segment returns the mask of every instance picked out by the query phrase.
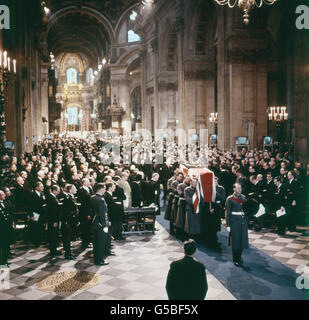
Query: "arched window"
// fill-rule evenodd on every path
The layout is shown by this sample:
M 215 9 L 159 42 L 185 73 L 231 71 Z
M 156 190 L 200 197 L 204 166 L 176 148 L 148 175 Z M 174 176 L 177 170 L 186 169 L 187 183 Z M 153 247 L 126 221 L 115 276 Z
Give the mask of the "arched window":
M 92 83 L 92 81 L 94 77 L 93 69 L 91 68 L 88 69 L 87 78 L 87 82 L 90 86 Z
M 136 34 L 133 30 L 129 30 L 128 33 L 128 42 L 136 42 L 141 40 L 140 36 Z
M 71 68 L 67 70 L 67 83 L 68 85 L 73 84 L 77 84 L 78 82 L 78 73 L 76 69 L 72 68 Z
M 74 107 L 76 106 L 67 108 L 68 120 L 68 124 L 71 125 L 78 125 L 79 123 L 79 119 L 78 115 L 79 115 L 78 111 L 78 107 Z
M 132 21 L 136 21 L 135 20 L 137 16 L 137 13 L 134 11 L 133 10 L 130 16 L 130 20 Z

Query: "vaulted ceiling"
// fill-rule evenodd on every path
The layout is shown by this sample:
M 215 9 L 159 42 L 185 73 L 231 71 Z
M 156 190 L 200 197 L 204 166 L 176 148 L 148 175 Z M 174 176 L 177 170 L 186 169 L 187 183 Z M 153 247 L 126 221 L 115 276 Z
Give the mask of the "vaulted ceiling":
M 47 39 L 49 51 L 57 56 L 63 53 L 82 53 L 88 57 L 90 62 L 93 66 L 97 65 L 99 59 L 103 57 L 107 50 L 112 40 L 113 35 L 112 29 L 115 25 L 118 19 L 125 10 L 138 1 L 136 0 L 82 0 L 46 0 L 46 5 L 50 10 L 49 18 Z

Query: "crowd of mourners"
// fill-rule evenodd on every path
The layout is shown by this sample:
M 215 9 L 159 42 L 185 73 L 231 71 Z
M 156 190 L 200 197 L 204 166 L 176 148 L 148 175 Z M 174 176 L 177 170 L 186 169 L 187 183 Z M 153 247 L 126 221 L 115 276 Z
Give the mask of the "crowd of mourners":
M 289 147 L 283 145 L 271 150 L 233 151 L 221 151 L 214 147 L 207 150 L 197 144 L 190 146 L 182 146 L 168 140 L 158 141 L 123 136 L 107 137 L 101 138 L 92 137 L 87 140 L 55 137 L 34 146 L 33 152 L 25 153 L 12 159 L 9 170 L 3 170 L 1 176 L 0 207 L 0 235 L 1 265 L 8 265 L 8 259 L 12 258 L 11 246 L 17 239 L 38 247 L 47 241 L 52 257 L 62 255 L 57 249 L 60 238 L 63 243 L 64 257 L 71 260 L 75 258 L 71 251 L 71 241 L 81 238 L 83 248 L 91 247 L 92 239 L 91 225 L 94 220 L 89 209 L 91 197 L 95 194 L 97 184 L 105 184 L 106 192 L 104 196 L 108 210 L 108 218 L 111 223 L 111 237 L 117 240 L 125 240 L 122 231 L 122 218 L 126 209 L 155 205 L 160 209 L 165 208 L 165 217 L 170 223 L 170 233 L 184 239 L 194 238 L 210 246 L 217 247 L 217 232 L 221 230 L 221 223 L 225 216 L 225 202 L 227 197 L 233 194 L 233 184 L 240 183 L 244 196 L 265 207 L 267 213 L 257 218 L 253 215 L 248 215 L 254 229 L 259 232 L 264 226 L 276 226 L 278 234 L 283 235 L 288 230 L 293 232 L 305 207 L 307 177 L 309 173 L 309 169 L 293 159 L 293 154 Z M 206 205 L 198 214 L 194 212 L 192 199 L 198 183 L 198 178 L 185 175 L 181 165 L 201 166 L 201 159 L 216 176 L 216 200 Z M 22 239 L 17 238 L 18 224 L 23 220 L 27 227 Z M 281 209 L 287 213 L 278 218 L 275 213 Z M 106 255 L 113 255 L 111 244 L 106 250 Z M 112 150 L 103 147 L 108 145 L 119 146 Z

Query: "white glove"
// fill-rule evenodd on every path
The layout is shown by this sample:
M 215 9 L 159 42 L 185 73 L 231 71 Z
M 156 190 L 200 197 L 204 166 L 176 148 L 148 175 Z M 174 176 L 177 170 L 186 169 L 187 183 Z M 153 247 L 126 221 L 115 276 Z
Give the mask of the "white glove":
M 230 231 L 230 227 L 228 227 L 226 228 L 229 233 Z
M 102 230 L 106 233 L 108 233 L 108 228 L 106 227 Z

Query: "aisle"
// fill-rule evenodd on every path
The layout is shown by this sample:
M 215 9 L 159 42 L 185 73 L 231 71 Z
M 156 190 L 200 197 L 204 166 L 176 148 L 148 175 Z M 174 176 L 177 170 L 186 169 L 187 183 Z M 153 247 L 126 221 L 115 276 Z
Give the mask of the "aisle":
M 157 224 L 158 231 L 154 235 L 128 236 L 126 242 L 116 241 L 114 248 L 116 256 L 108 259 L 110 265 L 102 267 L 95 267 L 89 257 L 90 249 L 78 253 L 80 242 L 75 242 L 73 252 L 79 254 L 76 261 L 66 261 L 61 257 L 51 262 L 47 256 L 48 251 L 45 247 L 26 252 L 26 247 L 21 245 L 15 250 L 17 257 L 11 261 L 10 272 L 10 289 L 0 292 L 0 300 L 81 300 L 166 300 L 165 284 L 170 262 L 183 257 L 183 250 L 178 241 L 171 237 L 163 227 Z M 92 287 L 71 292 L 72 284 L 66 277 L 55 287 L 54 292 L 47 292 L 36 288 L 41 279 L 62 272 L 61 276 L 72 276 L 67 273 L 77 271 L 83 272 L 81 274 Z M 211 300 L 232 300 L 236 298 L 207 270 L 209 290 L 206 299 Z M 56 279 L 52 279 L 46 283 L 51 284 Z M 66 288 L 68 292 L 59 292 Z
M 300 276 L 295 271 L 298 265 L 309 265 L 309 255 L 300 255 L 300 252 L 308 254 L 308 251 L 301 251 L 308 247 L 308 238 L 302 235 L 292 234 L 282 237 L 272 233 L 267 234 L 267 230 L 263 233 L 249 232 L 250 244 L 250 248 L 244 251 L 243 257 L 245 262 L 244 268 L 235 267 L 232 261 L 232 255 L 230 247 L 228 247 L 228 233 L 223 227 L 218 236 L 221 247 L 220 253 L 199 244 L 198 246 L 199 252 L 195 255 L 197 259 L 205 265 L 207 270 L 213 274 L 224 286 L 228 290 L 239 300 L 309 300 L 309 290 L 300 290 L 296 288 L 296 279 Z M 164 214 L 158 217 L 158 221 L 168 230 L 168 222 L 163 219 Z

